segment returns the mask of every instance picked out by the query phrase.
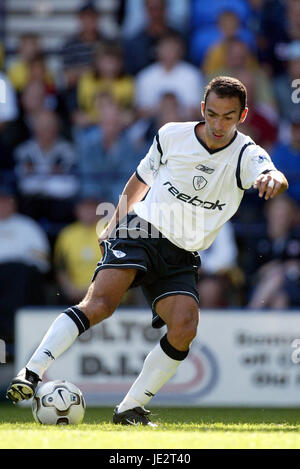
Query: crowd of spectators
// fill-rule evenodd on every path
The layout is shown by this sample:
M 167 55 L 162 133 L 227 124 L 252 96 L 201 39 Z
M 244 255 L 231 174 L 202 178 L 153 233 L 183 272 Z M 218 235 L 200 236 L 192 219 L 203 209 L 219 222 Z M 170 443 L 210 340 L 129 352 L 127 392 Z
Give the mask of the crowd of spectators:
M 74 36 L 63 38 L 63 46 L 57 53 L 60 68 L 52 70 L 39 37 L 31 32 L 21 36 L 14 56 L 7 57 L 1 46 L 1 83 L 5 85 L 5 98 L 0 105 L 0 330 L 12 337 L 12 320 L 15 309 L 26 304 L 66 304 L 77 302 L 85 292 L 100 254 L 97 244 L 96 225 L 100 222 L 95 209 L 101 200 L 116 204 L 124 185 L 149 147 L 159 127 L 169 121 L 201 120 L 200 105 L 205 85 L 213 77 L 220 74 L 238 77 L 248 88 L 249 115 L 239 130 L 248 134 L 269 152 L 279 170 L 284 171 L 291 185 L 286 195 L 266 204 L 251 189 L 246 195 L 239 211 L 220 233 L 215 243 L 203 256 L 199 287 L 201 307 L 290 308 L 300 306 L 300 227 L 299 223 L 300 185 L 300 95 L 296 88 L 300 78 L 300 0 L 119 0 L 116 15 L 119 33 L 115 39 L 108 38 L 99 26 L 99 12 L 93 2 L 83 2 L 75 14 L 78 20 L 78 31 Z M 125 304 L 143 304 L 140 293 L 126 295 Z M 17 284 L 18 295 L 10 294 Z

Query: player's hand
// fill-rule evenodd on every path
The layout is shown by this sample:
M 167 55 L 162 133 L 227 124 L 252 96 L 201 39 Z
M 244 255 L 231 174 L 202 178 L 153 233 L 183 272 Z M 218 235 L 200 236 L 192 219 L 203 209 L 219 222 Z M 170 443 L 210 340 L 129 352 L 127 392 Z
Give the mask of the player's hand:
M 253 187 L 259 191 L 259 197 L 264 197 L 266 201 L 270 198 L 274 198 L 277 194 L 282 193 L 286 188 L 286 181 L 284 175 L 280 172 L 275 170 L 265 174 L 261 174 L 256 180 Z
M 103 256 L 104 250 L 105 249 L 101 245 L 102 242 L 109 238 L 109 232 L 108 228 L 105 228 L 101 233 L 99 237 L 98 238 L 98 242 L 100 249 L 100 250 Z

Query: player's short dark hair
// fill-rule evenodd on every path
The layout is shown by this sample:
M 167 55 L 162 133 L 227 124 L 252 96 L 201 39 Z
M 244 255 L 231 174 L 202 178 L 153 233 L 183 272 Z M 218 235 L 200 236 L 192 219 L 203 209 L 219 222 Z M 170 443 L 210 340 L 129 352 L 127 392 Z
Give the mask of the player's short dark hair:
M 214 92 L 217 96 L 222 98 L 229 97 L 238 97 L 240 101 L 241 105 L 241 112 L 244 110 L 247 104 L 247 91 L 245 86 L 242 82 L 237 79 L 232 77 L 223 76 L 219 76 L 211 80 L 210 83 L 206 86 L 204 96 L 204 102 L 206 105 L 207 98 L 210 92 Z

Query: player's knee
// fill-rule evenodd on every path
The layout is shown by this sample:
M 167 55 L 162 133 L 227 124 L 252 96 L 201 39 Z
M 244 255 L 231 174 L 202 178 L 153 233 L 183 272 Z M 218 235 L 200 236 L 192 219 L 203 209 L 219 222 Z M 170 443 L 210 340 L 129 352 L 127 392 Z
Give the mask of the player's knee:
M 112 303 L 109 299 L 103 297 L 94 298 L 84 299 L 78 306 L 85 314 L 88 318 L 91 326 L 96 324 L 106 319 L 112 315 L 114 311 L 114 307 Z
M 179 326 L 179 333 L 184 341 L 189 343 L 189 344 L 193 341 L 196 336 L 197 332 L 198 320 L 194 317 L 192 317 L 187 319 L 182 321 L 182 322 Z
M 198 311 L 192 311 L 182 315 L 181 315 L 172 323 L 168 329 L 168 334 L 171 334 L 174 343 L 175 343 L 180 347 L 184 345 L 184 344 L 188 346 L 193 340 L 196 337 L 199 318 Z

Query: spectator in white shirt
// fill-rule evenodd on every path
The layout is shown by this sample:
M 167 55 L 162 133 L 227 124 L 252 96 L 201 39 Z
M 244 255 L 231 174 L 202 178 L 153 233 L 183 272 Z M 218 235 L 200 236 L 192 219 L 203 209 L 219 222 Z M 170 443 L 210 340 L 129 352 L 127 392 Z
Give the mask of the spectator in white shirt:
M 12 186 L 0 182 L 0 337 L 9 343 L 13 343 L 14 315 L 16 310 L 24 305 L 40 304 L 44 304 L 44 279 L 43 275 L 49 270 L 49 258 L 50 249 L 48 240 L 45 234 L 38 224 L 27 216 L 21 215 L 17 212 L 16 200 Z
M 202 267 L 199 273 L 200 275 L 200 280 L 198 284 L 198 288 L 200 300 L 200 306 L 207 309 L 214 308 L 225 308 L 233 304 L 237 301 L 233 279 L 239 281 L 236 277 L 240 272 L 237 266 L 237 261 L 238 251 L 234 231 L 232 225 L 229 221 L 223 225 L 214 242 L 209 249 L 205 250 L 200 253 Z
M 11 121 L 17 118 L 18 113 L 18 109 L 16 95 L 15 91 L 11 83 L 4 73 L 0 72 L 0 125 L 5 122 Z
M 145 68 L 137 75 L 136 82 L 136 104 L 139 111 L 142 115 L 147 116 L 155 114 L 159 102 L 162 95 L 169 93 L 175 94 L 184 112 L 187 119 L 197 119 L 199 115 L 200 104 L 203 93 L 203 81 L 202 76 L 198 69 L 187 62 L 183 61 L 184 47 L 181 37 L 175 33 L 168 33 L 159 41 L 157 49 L 157 62 Z
M 213 244 L 210 248 L 206 250 L 201 252 L 201 260 L 203 265 L 205 265 L 205 272 L 207 273 L 214 274 L 221 271 L 226 271 L 236 267 L 237 263 L 237 257 L 238 253 L 233 226 L 230 222 L 223 225 Z
M 17 118 L 18 114 L 18 110 L 16 94 L 14 89 L 6 75 L 0 71 L 0 170 L 9 171 L 13 169 L 14 164 L 12 155 L 13 153 L 12 147 L 7 137 L 7 130 L 10 123 Z

